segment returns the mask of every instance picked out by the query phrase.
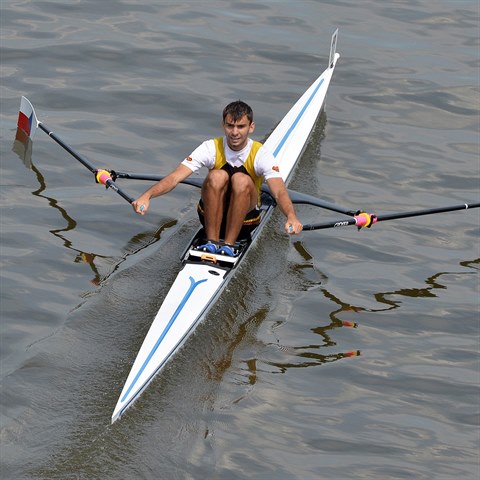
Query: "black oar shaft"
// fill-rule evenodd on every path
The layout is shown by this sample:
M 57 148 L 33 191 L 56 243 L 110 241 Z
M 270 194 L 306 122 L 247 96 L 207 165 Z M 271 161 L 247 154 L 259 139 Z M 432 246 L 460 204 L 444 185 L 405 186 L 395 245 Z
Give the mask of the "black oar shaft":
M 60 138 L 44 124 L 40 121 L 37 126 L 41 129 L 58 144 L 95 175 L 97 174 L 98 170 L 84 157 L 75 151 Z M 120 195 L 124 199 L 131 204 L 134 200 L 134 198 L 130 196 L 120 189 L 110 177 L 103 182 L 107 188 L 110 188 Z
M 113 190 L 117 193 L 129 203 L 131 204 L 135 199 L 127 194 L 122 190 L 118 187 L 112 179 L 109 179 L 105 181 L 105 185 Z
M 469 209 L 476 208 L 480 207 L 480 203 L 474 203 L 470 204 L 464 203 L 464 204 L 421 210 L 380 215 L 377 216 L 377 221 L 383 221 L 395 219 L 408 218 L 418 216 L 434 214 L 439 213 L 445 213 L 453 211 L 464 210 Z
M 323 208 L 329 210 L 347 215 L 353 217 L 356 213 L 356 211 L 349 208 L 344 207 L 331 202 L 326 201 L 314 196 L 295 191 L 289 189 L 288 192 L 293 204 L 301 204 L 310 205 Z
M 357 220 L 354 218 L 350 219 L 322 223 L 312 224 L 307 224 L 303 225 L 303 230 L 306 231 L 325 229 L 341 227 L 353 225 L 357 225 Z
M 112 175 L 116 178 L 138 180 L 155 181 L 159 181 L 165 178 L 165 175 L 147 174 L 138 174 L 134 173 L 111 171 Z M 204 182 L 204 178 L 193 177 L 192 179 L 191 177 L 184 180 L 180 183 L 189 185 L 201 188 Z
M 335 204 L 310 195 L 288 189 L 289 196 L 294 204 L 302 204 L 311 205 L 323 208 L 350 216 L 355 216 L 356 211 Z M 124 172 L 116 172 L 116 171 L 111 174 L 116 178 L 138 180 L 157 181 L 162 180 L 165 176 L 150 174 L 140 174 Z M 205 178 L 191 178 L 191 177 L 182 181 L 181 183 L 201 188 Z M 273 197 L 267 185 L 263 183 L 262 187 L 262 191 Z
M 361 227 L 366 225 L 365 221 L 369 221 L 370 226 L 377 222 L 390 220 L 442 213 L 476 208 L 480 208 L 480 203 L 464 203 L 464 204 L 435 208 L 381 215 L 359 214 L 350 219 L 314 224 L 305 224 L 302 229 L 307 231 L 334 228 L 355 225 Z
M 52 131 L 43 123 L 39 123 L 38 126 L 41 129 L 63 148 L 81 163 L 93 173 L 96 174 L 96 168 L 87 160 L 82 156 L 76 152 L 70 147 L 66 144 Z

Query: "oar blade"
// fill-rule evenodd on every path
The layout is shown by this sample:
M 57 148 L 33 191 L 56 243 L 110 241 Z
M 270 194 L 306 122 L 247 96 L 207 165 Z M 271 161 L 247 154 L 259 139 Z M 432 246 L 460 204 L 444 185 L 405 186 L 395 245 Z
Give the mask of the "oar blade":
M 21 101 L 17 124 L 17 127 L 23 131 L 30 139 L 33 139 L 39 123 L 34 109 L 32 104 L 26 97 L 22 96 Z

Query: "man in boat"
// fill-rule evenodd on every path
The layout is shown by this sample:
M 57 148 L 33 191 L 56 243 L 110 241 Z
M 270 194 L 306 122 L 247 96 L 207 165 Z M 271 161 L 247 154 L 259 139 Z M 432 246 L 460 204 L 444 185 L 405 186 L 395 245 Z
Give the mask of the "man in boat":
M 223 112 L 223 127 L 225 136 L 205 141 L 190 154 L 175 170 L 151 187 L 132 203 L 135 212 L 144 215 L 148 210 L 151 199 L 167 193 L 193 173 L 202 167 L 207 167 L 209 171 L 202 187 L 201 199 L 198 206 L 199 216 L 205 230 L 206 241 L 197 248 L 207 252 L 235 256 L 234 245 L 240 233 L 256 227 L 260 220 L 259 212 L 260 190 L 262 183 L 266 181 L 275 200 L 286 218 L 285 229 L 288 234 L 298 234 L 302 229 L 302 225 L 298 219 L 273 154 L 260 143 L 249 138 L 249 134 L 254 132 L 255 126 L 252 108 L 242 101 L 235 101 L 226 106 Z

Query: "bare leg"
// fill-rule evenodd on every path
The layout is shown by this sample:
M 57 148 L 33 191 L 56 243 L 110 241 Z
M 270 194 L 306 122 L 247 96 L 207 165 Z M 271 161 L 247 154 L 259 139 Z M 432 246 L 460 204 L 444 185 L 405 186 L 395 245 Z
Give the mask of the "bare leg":
M 243 225 L 243 222 L 248 212 L 257 206 L 258 194 L 254 184 L 250 176 L 243 173 L 235 173 L 231 178 L 231 191 L 229 208 L 227 214 L 227 219 L 225 237 L 225 243 L 234 244 L 238 236 Z
M 204 206 L 205 218 L 205 231 L 207 239 L 218 242 L 220 235 L 220 230 L 224 212 L 225 204 L 225 196 L 228 188 L 229 180 L 228 174 L 223 170 L 210 170 L 202 187 L 202 198 Z

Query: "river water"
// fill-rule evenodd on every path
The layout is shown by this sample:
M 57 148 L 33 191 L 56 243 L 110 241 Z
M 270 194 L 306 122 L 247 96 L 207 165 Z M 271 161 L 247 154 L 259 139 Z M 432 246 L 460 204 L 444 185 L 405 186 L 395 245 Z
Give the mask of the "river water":
M 29 153 L 15 139 L 20 96 L 30 98 L 40 119 L 96 166 L 126 171 L 166 174 L 203 140 L 220 134 L 220 111 L 227 102 L 241 97 L 254 107 L 257 126 L 254 137 L 262 141 L 327 64 L 331 33 L 338 27 L 340 59 L 331 84 L 326 107 L 289 187 L 344 205 L 381 214 L 479 201 L 479 2 L 474 0 L 336 1 L 202 1 L 104 0 L 62 1 L 2 0 L 1 5 L 1 479 L 9 479 L 286 479 L 477 479 L 479 475 L 479 226 L 479 209 L 381 223 L 358 232 L 354 227 L 308 232 L 289 239 L 282 232 L 282 215 L 275 215 L 251 255 L 195 333 L 127 414 L 112 426 L 111 413 L 142 340 L 178 270 L 178 258 L 195 230 L 198 190 L 184 185 L 154 202 L 148 216 L 137 216 L 122 198 L 96 185 L 90 172 L 42 132 L 38 132 Z M 314 207 L 297 207 L 304 224 L 343 218 Z M 146 189 L 146 183 L 121 180 L 121 185 L 134 197 Z

